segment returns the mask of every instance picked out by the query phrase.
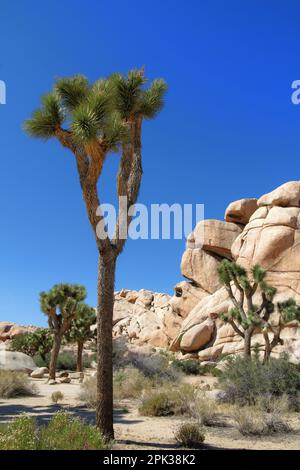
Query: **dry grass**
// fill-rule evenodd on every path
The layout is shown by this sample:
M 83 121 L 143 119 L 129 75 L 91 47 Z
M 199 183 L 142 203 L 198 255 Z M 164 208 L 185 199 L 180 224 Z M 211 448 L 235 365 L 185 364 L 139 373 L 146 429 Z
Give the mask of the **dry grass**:
M 11 398 L 21 396 L 32 396 L 37 394 L 37 389 L 35 385 L 31 383 L 27 375 L 24 373 L 13 371 L 0 371 L 0 398 Z

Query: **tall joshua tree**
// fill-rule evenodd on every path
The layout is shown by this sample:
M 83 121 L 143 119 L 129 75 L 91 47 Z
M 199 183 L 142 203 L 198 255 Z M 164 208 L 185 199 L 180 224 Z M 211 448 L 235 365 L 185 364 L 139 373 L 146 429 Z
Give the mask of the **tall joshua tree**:
M 49 379 L 55 380 L 57 360 L 59 353 L 63 337 L 70 328 L 73 320 L 81 313 L 81 303 L 86 297 L 86 291 L 84 287 L 80 285 L 62 284 L 58 284 L 47 292 L 42 292 L 40 295 L 40 301 L 41 309 L 48 317 L 48 322 L 50 331 L 53 335 L 53 345 L 51 353 L 51 357 L 49 371 Z
M 80 304 L 78 307 L 78 314 L 72 323 L 71 327 L 66 336 L 68 342 L 77 342 L 77 371 L 82 373 L 83 369 L 83 353 L 84 343 L 90 339 L 95 338 L 95 332 L 91 330 L 91 326 L 95 324 L 96 320 L 96 314 L 94 309 L 86 304 Z
M 289 299 L 285 302 L 275 304 L 274 300 L 276 293 L 276 288 L 269 285 L 266 281 L 266 271 L 261 268 L 258 264 L 252 267 L 250 276 L 243 267 L 236 263 L 228 260 L 223 260 L 218 269 L 220 280 L 225 287 L 233 304 L 233 308 L 227 313 L 222 314 L 221 317 L 224 321 L 230 324 L 236 333 L 244 339 L 244 355 L 250 357 L 251 355 L 251 340 L 255 330 L 261 331 L 265 343 L 264 362 L 268 361 L 272 351 L 277 344 L 284 344 L 280 336 L 282 329 L 287 322 L 294 320 L 300 320 L 300 308 L 296 303 L 294 299 Z M 276 326 L 272 325 L 271 316 L 275 310 L 279 313 Z M 260 293 L 260 301 L 259 305 L 255 305 L 253 299 L 254 295 L 258 290 Z M 272 334 L 272 340 L 269 338 Z
M 78 171 L 81 189 L 89 220 L 94 234 L 99 255 L 97 316 L 97 354 L 98 360 L 97 383 L 97 400 L 96 419 L 97 425 L 107 439 L 113 438 L 112 343 L 112 323 L 114 299 L 114 283 L 117 258 L 124 248 L 131 212 L 119 212 L 114 236 L 97 236 L 97 229 L 104 220 L 99 209 L 100 201 L 97 185 L 100 179 L 104 162 L 110 152 L 117 150 L 121 153 L 117 181 L 117 197 L 126 197 L 128 209 L 137 202 L 142 176 L 141 135 L 143 118 L 154 118 L 162 108 L 166 85 L 162 79 L 156 79 L 147 89 L 143 70 L 132 70 L 126 77 L 118 73 L 90 85 L 85 77 L 77 76 L 57 81 L 52 92 L 42 98 L 42 107 L 33 113 L 32 118 L 25 123 L 25 129 L 31 136 L 44 139 L 55 138 L 74 155 Z

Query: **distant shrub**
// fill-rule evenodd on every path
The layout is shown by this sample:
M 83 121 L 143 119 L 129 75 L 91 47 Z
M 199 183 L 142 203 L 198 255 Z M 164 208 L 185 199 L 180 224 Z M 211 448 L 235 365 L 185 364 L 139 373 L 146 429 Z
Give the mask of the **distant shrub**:
M 207 426 L 223 426 L 226 424 L 220 420 L 217 410 L 216 404 L 213 400 L 207 399 L 204 395 L 202 396 L 195 397 L 195 400 L 191 402 L 190 409 L 190 414 L 196 421 L 202 425 Z
M 72 352 L 66 351 L 60 353 L 58 357 L 57 364 L 57 370 L 63 370 L 76 371 L 77 367 L 77 360 L 75 354 Z M 39 355 L 34 356 L 34 360 L 38 368 L 39 367 L 49 367 L 50 361 L 50 354 L 47 354 L 44 359 Z M 83 364 L 84 368 L 89 368 L 91 365 L 92 360 L 93 362 L 94 357 L 83 356 Z
M 11 398 L 19 396 L 31 396 L 36 394 L 37 390 L 36 385 L 31 383 L 27 375 L 21 372 L 13 371 L 8 371 L 2 370 L 0 373 L 0 398 Z
M 151 386 L 151 380 L 145 376 L 142 372 L 132 367 L 130 368 L 126 368 L 122 370 L 115 372 L 114 377 L 114 397 L 117 399 L 136 398 L 140 397 L 143 391 L 144 390 Z
M 182 372 L 187 375 L 200 375 L 203 371 L 203 369 L 200 364 L 199 361 L 192 359 L 183 360 L 175 359 L 172 363 L 173 367 L 174 367 Z
M 132 367 L 118 370 L 114 374 L 113 380 L 114 390 L 114 398 L 117 399 L 139 398 L 145 390 L 152 386 L 152 381 L 141 372 L 139 370 Z M 96 377 L 90 377 L 82 383 L 79 395 L 79 399 L 85 403 L 88 407 L 95 408 L 96 404 L 97 389 L 96 384 L 97 380 Z
M 296 366 L 290 363 L 286 357 L 282 357 L 278 359 L 271 358 L 268 363 L 264 364 L 256 357 L 251 359 L 240 356 L 229 360 L 227 366 L 219 378 L 219 383 L 224 392 L 224 401 L 232 403 L 237 403 L 241 405 L 254 405 L 259 397 L 266 395 L 277 397 L 284 395 L 291 397 L 295 397 L 300 389 L 300 373 Z
M 37 355 L 41 357 L 44 361 L 46 358 L 46 356 L 51 350 L 53 342 L 53 338 L 51 334 L 48 329 L 41 328 L 33 332 L 21 334 L 14 337 L 11 342 L 10 346 L 10 350 L 22 352 L 28 355 L 33 357 Z
M 255 435 L 257 436 L 268 435 L 291 432 L 291 428 L 284 420 L 278 412 L 267 413 L 263 412 L 254 407 L 237 407 L 234 411 L 232 415 L 233 418 L 237 424 L 237 427 L 240 433 L 245 436 L 250 436 Z
M 175 434 L 175 439 L 178 444 L 183 447 L 190 448 L 200 448 L 205 440 L 205 436 L 203 428 L 198 425 L 200 424 L 190 423 L 182 423 L 178 429 Z
M 175 388 L 170 386 L 166 386 L 151 390 L 145 392 L 139 407 L 139 414 L 146 416 L 157 416 L 180 415 L 188 414 L 190 409 L 190 404 L 194 397 L 194 392 L 192 386 L 186 385 L 179 385 Z
M 87 407 L 95 409 L 94 408 L 96 407 L 97 393 L 97 381 L 96 377 L 89 377 L 81 384 L 80 388 L 79 397 L 78 395 L 79 400 L 83 402 Z
M 63 412 L 57 412 L 51 419 L 48 424 L 39 428 L 34 418 L 25 415 L 17 418 L 12 422 L 0 427 L 0 450 L 98 450 L 107 449 L 111 446 L 104 443 L 103 439 L 96 427 L 85 423 L 77 418 L 73 418 L 69 413 Z
M 158 382 L 171 381 L 177 381 L 180 376 L 179 370 L 174 367 L 170 362 L 166 355 L 158 354 L 154 354 L 149 356 L 142 354 L 135 354 L 131 356 L 131 362 L 135 368 L 139 369 L 147 377 L 149 377 Z
M 56 404 L 60 401 L 62 401 L 64 398 L 64 394 L 60 391 L 54 391 L 51 395 L 51 401 Z

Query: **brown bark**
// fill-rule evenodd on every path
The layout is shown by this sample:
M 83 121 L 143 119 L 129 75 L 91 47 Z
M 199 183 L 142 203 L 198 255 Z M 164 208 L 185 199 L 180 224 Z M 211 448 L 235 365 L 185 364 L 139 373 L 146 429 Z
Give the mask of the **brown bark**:
M 76 368 L 77 372 L 83 372 L 83 348 L 84 344 L 82 342 L 78 342 L 77 345 L 77 366 Z
M 51 357 L 49 369 L 49 379 L 54 380 L 55 380 L 56 376 L 56 371 L 57 361 L 60 349 L 61 343 L 61 337 L 58 333 L 54 333 L 53 345 L 51 353 Z
M 251 357 L 251 340 L 253 332 L 253 329 L 251 328 L 247 328 L 249 329 L 245 330 L 244 337 L 244 356 L 247 357 Z
M 97 368 L 97 394 L 96 423 L 103 435 L 105 440 L 110 440 L 114 438 L 113 421 L 113 380 L 112 357 L 112 335 L 113 317 L 114 295 L 114 288 L 116 261 L 115 255 L 112 251 L 99 257 L 98 280 L 98 295 L 97 318 L 97 357 L 98 361 Z

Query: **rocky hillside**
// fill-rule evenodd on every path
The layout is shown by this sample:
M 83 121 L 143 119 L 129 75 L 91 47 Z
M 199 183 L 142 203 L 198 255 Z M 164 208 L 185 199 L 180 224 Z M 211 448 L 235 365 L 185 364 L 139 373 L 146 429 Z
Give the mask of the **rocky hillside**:
M 231 326 L 222 322 L 219 317 L 220 313 L 225 313 L 232 306 L 225 290 L 220 284 L 217 271 L 220 261 L 225 258 L 235 260 L 246 268 L 258 263 L 266 270 L 268 282 L 277 288 L 276 301 L 283 301 L 293 296 L 300 303 L 300 180 L 285 184 L 259 198 L 243 199 L 230 203 L 225 212 L 224 221 L 214 220 L 200 221 L 187 239 L 186 249 L 182 256 L 181 271 L 186 280 L 178 283 L 173 296 L 144 290 L 137 291 L 123 290 L 115 293 L 114 327 L 113 331 L 115 338 L 123 337 L 132 347 L 148 346 L 152 347 L 167 348 L 185 355 L 197 357 L 201 361 L 214 360 L 222 354 L 231 354 L 241 351 L 243 347 L 240 337 L 236 335 Z M 294 362 L 300 362 L 300 330 L 298 322 L 291 322 L 284 329 L 281 336 L 285 342 L 274 349 L 275 355 L 286 350 Z M 12 323 L 1 322 L 0 327 L 0 340 L 5 340 L 34 327 L 20 327 Z M 264 344 L 261 337 L 258 333 L 253 339 L 253 343 Z

